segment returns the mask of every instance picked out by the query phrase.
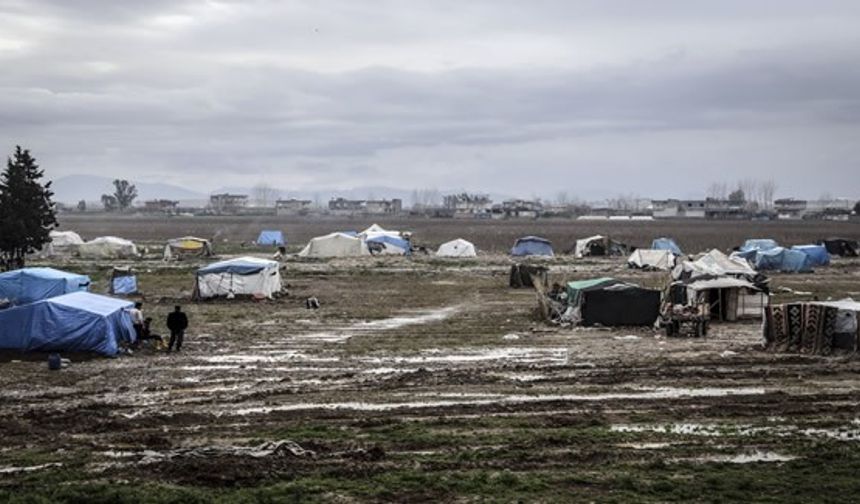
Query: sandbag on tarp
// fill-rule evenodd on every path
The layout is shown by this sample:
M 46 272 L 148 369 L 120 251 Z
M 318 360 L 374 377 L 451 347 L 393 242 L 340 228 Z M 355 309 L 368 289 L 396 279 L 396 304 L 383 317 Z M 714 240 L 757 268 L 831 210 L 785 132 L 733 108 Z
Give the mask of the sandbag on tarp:
M 553 249 L 550 241 L 544 238 L 533 236 L 528 236 L 517 239 L 511 250 L 511 256 L 553 256 Z
M 278 230 L 262 230 L 259 235 L 255 242 L 258 246 L 283 246 L 286 242 L 283 235 L 282 231 Z
M 91 282 L 88 276 L 63 271 L 45 267 L 38 268 L 27 268 L 0 273 L 0 299 L 7 299 L 11 305 L 27 304 L 73 292 L 88 290 Z
M 673 254 L 678 256 L 683 255 L 681 249 L 673 239 L 664 237 L 653 239 L 650 249 L 655 250 L 668 250 Z
M 134 343 L 135 335 L 129 310 L 134 305 L 130 302 L 85 292 L 76 292 L 0 311 L 0 348 L 5 349 L 25 351 L 80 352 L 94 352 L 109 356 L 117 355 L 121 342 Z
M 821 245 L 798 245 L 793 247 L 790 249 L 802 252 L 808 256 L 812 266 L 826 266 L 830 264 L 830 255 L 825 247 Z

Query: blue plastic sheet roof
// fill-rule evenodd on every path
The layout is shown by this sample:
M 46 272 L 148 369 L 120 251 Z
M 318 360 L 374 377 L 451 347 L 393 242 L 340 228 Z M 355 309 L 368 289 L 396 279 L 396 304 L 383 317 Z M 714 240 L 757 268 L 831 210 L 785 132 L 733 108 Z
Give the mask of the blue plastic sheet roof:
M 756 270 L 764 271 L 768 270 L 786 272 L 807 272 L 811 271 L 813 265 L 811 259 L 804 252 L 778 247 L 773 249 L 757 251 L 754 261 L 754 266 Z
M 117 355 L 122 341 L 132 343 L 135 338 L 129 309 L 133 306 L 131 302 L 85 292 L 75 292 L 57 297 L 0 311 L 0 348 L 24 351 L 91 352 L 110 356 Z
M 9 299 L 13 305 L 27 304 L 72 292 L 87 291 L 91 282 L 88 276 L 63 271 L 45 267 L 46 268 L 27 268 L 0 273 L 0 299 Z
M 673 239 L 669 238 L 661 237 L 653 240 L 650 248 L 656 250 L 667 250 L 676 255 L 683 255 L 683 254 L 680 248 Z
M 240 275 L 246 275 L 255 274 L 265 269 L 279 264 L 275 261 L 250 257 L 243 257 L 225 261 L 217 262 L 197 270 L 197 274 L 207 274 L 228 273 Z
M 534 236 L 527 236 L 518 239 L 515 243 L 511 250 L 511 255 L 516 256 L 528 256 L 532 255 L 541 256 L 553 256 L 553 252 L 551 242 L 545 238 Z
M 825 266 L 830 264 L 830 255 L 824 245 L 800 245 L 791 247 L 794 250 L 802 252 L 808 256 L 813 266 Z
M 275 246 L 284 245 L 285 241 L 282 231 L 278 230 L 264 230 L 260 232 L 260 233 L 256 241 L 257 245 Z

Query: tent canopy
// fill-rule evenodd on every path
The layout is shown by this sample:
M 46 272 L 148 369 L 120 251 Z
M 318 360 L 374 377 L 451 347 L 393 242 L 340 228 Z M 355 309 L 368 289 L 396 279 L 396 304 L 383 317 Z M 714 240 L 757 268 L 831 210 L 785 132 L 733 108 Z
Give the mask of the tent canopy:
M 278 262 L 276 261 L 252 257 L 241 257 L 214 263 L 197 270 L 198 274 L 228 273 L 242 275 L 248 275 L 258 273 L 265 269 L 273 267 L 278 268 Z
M 121 258 L 131 258 L 139 256 L 138 251 L 134 243 L 128 240 L 122 238 L 110 236 L 96 238 L 90 241 L 77 246 L 78 253 L 81 258 L 96 259 Z
M 364 241 L 356 236 L 344 233 L 332 233 L 327 235 L 313 238 L 298 255 L 301 257 L 346 257 L 368 255 L 369 252 Z
M 534 236 L 528 236 L 517 239 L 511 250 L 511 255 L 516 256 L 553 256 L 553 252 L 551 242 L 545 238 Z
M 660 301 L 661 296 L 659 291 L 643 288 L 639 286 L 604 277 L 600 278 L 567 283 L 568 302 L 571 306 L 579 310 L 579 318 L 582 324 L 588 326 L 598 324 L 605 326 L 634 326 L 651 325 L 656 321 L 659 315 Z
M 748 251 L 755 250 L 759 250 L 764 251 L 773 249 L 779 247 L 778 243 L 772 239 L 749 239 L 738 249 L 743 252 Z
M 371 253 L 375 253 L 389 255 L 411 255 L 411 245 L 409 241 L 399 236 L 392 236 L 389 234 L 372 234 L 367 235 L 366 242 Z
M 610 238 L 600 235 L 593 236 L 577 240 L 574 247 L 574 254 L 576 258 L 582 258 L 588 256 L 618 256 L 627 254 L 628 248 L 625 244 L 612 240 Z
M 752 263 L 756 270 L 769 271 L 794 272 L 808 272 L 812 270 L 812 262 L 809 256 L 800 251 L 779 247 L 769 250 L 758 250 Z
M 31 351 L 94 352 L 110 356 L 118 354 L 120 342 L 134 342 L 135 336 L 128 308 L 134 305 L 130 302 L 84 292 L 75 292 L 30 304 L 0 311 L 0 348 Z
M 654 250 L 666 250 L 670 251 L 673 255 L 683 255 L 681 249 L 673 239 L 664 237 L 660 237 L 653 240 L 650 248 Z
M 0 273 L 0 299 L 8 299 L 12 305 L 27 304 L 73 292 L 88 290 L 91 282 L 88 276 L 58 270 L 51 268 L 44 267 L 42 268 L 27 268 Z
M 757 273 L 746 260 L 736 257 L 730 257 L 716 249 L 712 250 L 693 261 L 684 261 L 673 269 L 672 274 L 673 279 L 693 279 L 703 277 L 736 276 L 751 278 L 755 277 Z
M 809 257 L 812 266 L 825 266 L 830 264 L 830 255 L 824 245 L 798 245 L 792 247 L 792 250 L 801 251 Z
M 261 246 L 281 246 L 285 244 L 285 240 L 282 231 L 278 230 L 264 230 L 260 232 L 260 233 L 255 243 Z
M 476 249 L 473 243 L 459 238 L 445 243 L 440 246 L 436 253 L 436 257 L 476 257 Z
M 281 280 L 279 268 L 279 262 L 251 257 L 241 257 L 225 261 L 214 263 L 198 270 L 196 276 L 195 297 L 205 298 L 224 296 L 230 297 L 236 295 L 256 295 L 271 297 L 281 290 Z
M 641 269 L 652 270 L 660 270 L 667 271 L 672 269 L 675 264 L 675 257 L 671 251 L 664 249 L 660 250 L 652 249 L 636 249 L 628 259 L 628 266 Z

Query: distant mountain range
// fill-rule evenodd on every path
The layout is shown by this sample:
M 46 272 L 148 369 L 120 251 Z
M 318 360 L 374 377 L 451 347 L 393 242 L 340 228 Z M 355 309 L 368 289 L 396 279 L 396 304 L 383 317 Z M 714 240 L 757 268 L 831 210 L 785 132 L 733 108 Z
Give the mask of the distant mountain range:
M 413 191 L 382 186 L 366 186 L 347 189 L 291 190 L 272 189 L 277 198 L 286 199 L 294 198 L 315 201 L 325 204 L 332 198 L 339 197 L 350 199 L 389 199 L 400 198 L 406 207 L 412 204 Z M 100 201 L 101 195 L 113 192 L 112 178 L 90 175 L 71 175 L 55 179 L 51 187 L 55 193 L 54 201 L 72 205 L 82 200 L 92 203 Z M 254 200 L 255 192 L 253 187 L 232 186 L 219 188 L 211 193 L 194 191 L 180 186 L 164 183 L 148 183 L 131 181 L 138 190 L 137 204 L 147 200 L 160 199 L 177 200 L 186 205 L 201 205 L 208 201 L 209 194 L 222 193 L 247 194 Z M 489 194 L 492 200 L 498 202 L 512 197 L 504 194 Z M 458 191 L 440 190 L 440 194 L 448 194 Z

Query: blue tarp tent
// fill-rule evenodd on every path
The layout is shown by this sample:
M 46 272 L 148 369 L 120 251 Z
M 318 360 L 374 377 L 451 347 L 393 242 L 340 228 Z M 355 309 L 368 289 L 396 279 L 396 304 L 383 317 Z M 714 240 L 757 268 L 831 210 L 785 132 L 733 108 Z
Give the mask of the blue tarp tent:
M 112 356 L 119 352 L 119 343 L 123 341 L 131 343 L 135 338 L 129 308 L 134 305 L 130 302 L 85 292 L 74 292 L 34 303 L 15 307 L 0 311 L 0 348 L 27 351 L 92 352 Z
M 384 234 L 372 235 L 365 240 L 371 253 L 377 253 L 399 255 L 411 255 L 411 245 L 409 241 L 402 238 Z M 376 248 L 373 244 L 377 244 Z M 373 249 L 381 249 L 376 251 Z
M 281 246 L 285 244 L 285 240 L 282 232 L 278 230 L 264 230 L 260 232 L 260 233 L 255 243 L 261 246 Z
M 533 236 L 527 236 L 518 239 L 515 243 L 511 250 L 511 255 L 516 256 L 554 256 L 550 241 L 544 238 Z
M 669 238 L 662 237 L 653 240 L 650 248 L 656 250 L 668 250 L 673 254 L 679 256 L 683 254 L 680 248 L 673 239 Z
M 825 266 L 830 264 L 830 255 L 824 245 L 800 245 L 792 247 L 792 250 L 800 251 L 807 255 L 810 259 L 812 266 Z
M 774 249 L 779 247 L 778 243 L 774 240 L 770 239 L 749 239 L 740 247 L 740 251 L 745 252 L 752 250 L 759 250 L 764 251 Z
M 89 276 L 71 273 L 50 268 L 25 268 L 0 274 L 0 299 L 8 299 L 12 305 L 18 305 L 27 304 L 73 292 L 88 290 L 91 282 Z
M 129 295 L 138 294 L 138 282 L 135 273 L 129 268 L 117 268 L 115 267 L 112 272 L 109 290 L 110 294 Z
M 757 251 L 753 264 L 756 270 L 761 271 L 802 272 L 808 272 L 812 270 L 812 260 L 804 253 L 796 250 L 786 249 L 782 247 L 778 247 L 773 249 Z

